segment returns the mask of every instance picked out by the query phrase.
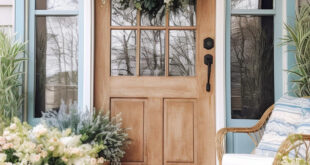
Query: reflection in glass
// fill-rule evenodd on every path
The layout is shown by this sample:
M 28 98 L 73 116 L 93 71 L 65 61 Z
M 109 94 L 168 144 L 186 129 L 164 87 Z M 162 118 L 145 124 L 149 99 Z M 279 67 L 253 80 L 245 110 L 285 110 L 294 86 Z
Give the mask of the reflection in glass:
M 195 33 L 197 33 L 193 30 L 170 30 L 169 35 L 169 75 L 172 76 L 195 76 L 195 57 L 196 51 L 195 44 L 196 38 Z
M 189 0 L 181 3 L 183 3 L 181 8 L 175 11 L 171 10 L 170 9 L 170 14 L 169 25 L 172 26 L 196 26 L 196 0 Z
M 36 0 L 36 10 L 78 10 L 78 1 L 80 0 Z
M 273 9 L 273 0 L 231 0 L 231 8 L 234 9 Z
M 134 7 L 128 7 L 125 9 L 122 5 L 120 1 L 123 1 L 121 0 L 112 0 L 111 5 L 111 25 L 114 26 L 134 26 L 136 25 L 136 21 L 137 11 Z
M 165 74 L 165 31 L 153 30 L 142 30 L 141 33 L 141 49 L 140 54 L 141 52 L 140 59 L 140 75 L 145 76 L 164 76 Z
M 259 119 L 267 108 L 274 103 L 274 57 L 273 20 L 273 16 L 265 16 L 261 17 L 257 16 L 231 16 L 231 48 L 230 52 L 231 60 L 231 101 L 232 119 Z
M 77 101 L 78 89 L 78 20 L 76 16 L 68 17 L 46 16 L 38 16 L 36 19 L 36 56 L 35 61 L 36 66 L 35 107 L 35 117 L 41 117 L 41 112 L 47 109 L 59 110 L 60 104 L 70 104 Z
M 155 16 L 152 16 L 145 12 L 141 13 L 141 26 L 165 26 L 165 18 L 166 14 L 165 5 L 163 5 Z
M 134 30 L 112 30 L 111 33 L 111 75 L 114 76 L 131 76 L 136 75 L 136 31 Z

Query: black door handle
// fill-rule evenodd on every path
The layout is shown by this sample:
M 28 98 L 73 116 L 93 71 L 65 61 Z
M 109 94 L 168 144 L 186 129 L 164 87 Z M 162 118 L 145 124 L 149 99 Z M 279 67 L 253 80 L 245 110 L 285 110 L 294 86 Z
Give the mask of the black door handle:
M 211 88 L 210 82 L 211 70 L 212 67 L 211 66 L 213 63 L 213 56 L 209 54 L 208 54 L 204 56 L 204 64 L 207 65 L 208 65 L 208 78 L 206 87 L 206 91 L 209 92 L 210 92 Z

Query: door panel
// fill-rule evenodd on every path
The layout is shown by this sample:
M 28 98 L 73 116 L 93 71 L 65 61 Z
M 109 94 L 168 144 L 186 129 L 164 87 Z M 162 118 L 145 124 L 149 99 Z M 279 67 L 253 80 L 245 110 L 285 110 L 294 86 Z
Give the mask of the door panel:
M 145 101 L 141 99 L 116 99 L 112 98 L 111 103 L 111 115 L 116 116 L 114 115 L 121 114 L 122 116 L 122 122 L 126 127 L 131 128 L 127 131 L 128 135 L 131 140 L 131 142 L 126 151 L 126 156 L 123 160 L 123 162 L 144 162 L 144 150 L 145 146 L 144 133 L 144 123 Z
M 209 50 L 203 49 L 203 40 L 208 37 L 215 38 L 215 0 L 198 0 L 194 11 L 183 13 L 174 13 L 166 12 L 164 20 L 152 20 L 155 22 L 145 22 L 146 17 L 135 11 L 127 10 L 118 12 L 131 13 L 131 17 L 126 20 L 113 15 L 116 9 L 110 10 L 115 5 L 112 0 L 107 0 L 103 6 L 101 0 L 97 0 L 95 26 L 95 84 L 94 105 L 98 108 L 110 109 L 112 116 L 121 113 L 124 127 L 129 128 L 128 132 L 132 141 L 123 160 L 123 164 L 168 165 L 210 165 L 215 164 L 215 137 L 214 78 L 214 65 L 212 65 L 211 84 L 211 92 L 206 92 L 207 74 L 207 67 L 203 60 L 205 54 L 212 54 L 215 60 L 214 49 Z M 185 20 L 190 16 L 194 19 Z
M 195 111 L 196 104 L 194 100 L 186 99 L 165 99 L 165 105 L 164 109 L 165 113 L 165 162 L 170 163 L 178 164 L 179 163 L 188 163 L 193 164 L 196 162 L 195 158 L 197 154 L 195 144 L 196 140 L 196 109 Z

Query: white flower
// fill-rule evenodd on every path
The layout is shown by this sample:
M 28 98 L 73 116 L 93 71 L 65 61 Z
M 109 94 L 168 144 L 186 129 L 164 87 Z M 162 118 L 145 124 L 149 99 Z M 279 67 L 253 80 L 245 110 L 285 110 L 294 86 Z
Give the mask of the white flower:
M 165 5 L 166 4 L 168 4 L 172 1 L 170 0 L 164 0 Z
M 55 150 L 54 146 L 51 146 L 47 149 L 50 151 L 54 151 Z
M 60 158 L 65 162 L 68 162 L 68 159 L 64 157 Z
M 30 160 L 34 163 L 40 161 L 41 157 L 40 155 L 36 154 L 31 154 L 30 156 Z
M 13 146 L 13 144 L 11 143 L 7 143 L 3 145 L 2 149 L 6 150 L 12 148 Z
M 91 165 L 95 165 L 97 162 L 95 158 L 91 158 Z
M 105 161 L 103 157 L 100 157 L 97 162 L 100 163 L 104 163 L 104 161 Z
M 0 145 L 2 145 L 6 143 L 6 139 L 5 138 L 1 136 L 0 139 Z
M 80 136 L 67 136 L 69 137 L 64 137 L 60 138 L 60 142 L 66 146 L 68 146 L 72 147 L 76 146 L 80 144 Z
M 10 129 L 13 130 L 15 130 L 17 127 L 18 126 L 14 123 L 10 125 Z
M 1 163 L 5 162 L 6 158 L 7 158 L 6 154 L 1 153 L 0 156 L 0 161 Z
M 3 136 L 7 136 L 11 133 L 7 130 L 6 130 L 3 132 Z
M 44 158 L 47 156 L 47 152 L 46 151 L 42 151 L 40 154 L 41 157 Z
M 46 127 L 44 125 L 40 124 L 33 128 L 33 131 L 32 131 L 36 138 L 37 137 L 38 139 L 38 137 L 42 137 L 41 136 L 46 134 L 47 132 L 48 134 L 48 131 Z

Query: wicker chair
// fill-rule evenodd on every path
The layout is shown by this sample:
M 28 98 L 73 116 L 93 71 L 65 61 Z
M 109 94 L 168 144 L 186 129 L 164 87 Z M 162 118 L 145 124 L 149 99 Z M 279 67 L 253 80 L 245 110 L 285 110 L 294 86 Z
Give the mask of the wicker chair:
M 255 147 L 257 147 L 263 135 L 265 128 L 265 126 L 271 115 L 275 105 L 271 105 L 265 112 L 261 118 L 257 123 L 257 124 L 252 127 L 248 128 L 224 128 L 218 131 L 216 135 L 216 143 L 217 153 L 219 164 L 220 165 L 222 165 L 222 160 L 225 153 L 225 140 L 226 134 L 230 132 L 233 133 L 244 133 L 248 134 L 250 138 L 251 138 L 255 145 Z M 284 155 L 290 152 L 290 146 L 292 146 L 292 142 L 288 137 L 281 145 L 278 150 L 277 155 L 282 154 L 280 155 Z M 280 165 L 281 159 L 280 157 L 276 156 L 274 160 L 273 165 Z M 302 136 L 302 140 L 306 141 L 310 141 L 310 135 L 300 135 Z

